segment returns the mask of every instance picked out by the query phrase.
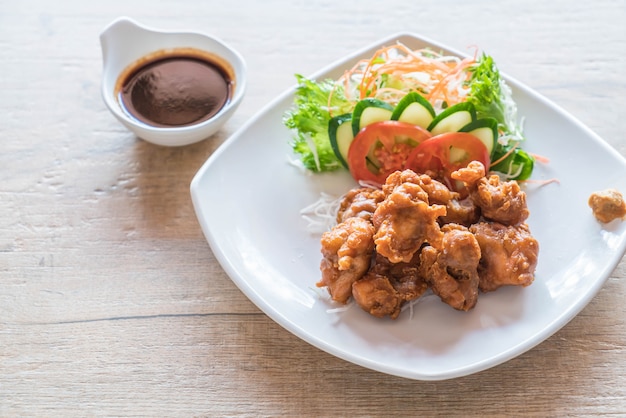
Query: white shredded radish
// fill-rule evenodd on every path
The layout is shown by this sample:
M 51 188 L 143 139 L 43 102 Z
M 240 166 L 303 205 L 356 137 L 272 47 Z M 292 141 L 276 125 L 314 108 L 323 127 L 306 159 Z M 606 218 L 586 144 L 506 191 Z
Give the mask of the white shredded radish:
M 304 165 L 300 159 L 296 158 L 292 158 L 289 156 L 287 156 L 287 163 L 297 168 L 302 174 L 307 175 L 311 175 L 311 172 Z
M 300 212 L 302 216 L 307 222 L 307 229 L 313 233 L 322 233 L 331 229 L 336 223 L 336 217 L 341 202 L 341 198 L 322 192 L 319 199 L 301 210 Z
M 456 65 L 462 64 L 463 59 L 457 56 L 443 54 L 430 49 L 412 50 L 402 43 L 398 41 L 395 45 L 380 51 L 382 56 L 374 57 L 370 60 L 363 61 L 339 78 L 337 84 L 345 86 L 347 97 L 360 97 L 359 88 L 367 78 L 381 74 L 391 77 L 397 77 L 405 84 L 400 90 L 409 91 L 413 90 L 427 92 L 432 90 L 446 77 L 453 77 L 452 82 L 446 88 L 449 92 L 458 91 L 458 85 L 463 83 L 466 79 L 466 73 L 462 71 L 457 74 L 450 73 Z M 424 71 L 418 70 L 405 72 L 392 70 L 387 71 L 390 65 L 400 64 L 413 65 L 416 61 L 427 60 L 449 66 L 449 68 L 430 68 Z M 394 87 L 388 88 L 387 82 L 383 76 L 375 81 L 377 91 L 374 96 L 392 103 L 398 101 L 399 97 Z M 460 98 L 468 94 L 463 90 L 459 90 L 464 93 Z
M 419 304 L 431 299 L 435 299 L 439 297 L 437 296 L 429 290 L 429 291 L 420 297 L 414 300 L 408 302 L 404 305 L 402 306 L 401 311 L 406 311 L 408 308 L 409 312 L 409 319 L 412 320 L 413 318 L 414 307 Z
M 318 153 L 317 151 L 317 147 L 314 142 L 310 135 L 306 135 L 306 138 L 307 144 L 312 153 L 313 154 L 315 163 L 318 171 L 321 171 L 321 166 Z
M 329 314 L 342 313 L 347 311 L 355 304 L 353 303 L 349 303 L 345 305 L 340 307 L 334 308 L 330 308 L 325 311 Z
M 324 290 L 318 287 L 308 287 L 308 289 L 314 293 L 318 298 L 326 301 L 330 301 L 330 296 L 327 291 Z
M 313 288 L 309 287 L 309 288 L 319 299 L 332 304 L 337 303 L 332 300 L 328 292 L 324 291 L 320 288 Z M 326 309 L 326 313 L 330 314 L 334 314 L 341 313 L 348 311 L 355 303 L 352 301 L 344 305 L 342 305 L 334 308 L 330 308 Z

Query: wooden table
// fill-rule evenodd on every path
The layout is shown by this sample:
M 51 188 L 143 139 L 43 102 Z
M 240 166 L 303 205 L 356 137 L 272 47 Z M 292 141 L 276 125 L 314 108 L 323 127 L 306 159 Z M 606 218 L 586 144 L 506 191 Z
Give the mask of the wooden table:
M 463 51 L 475 44 L 495 57 L 502 70 L 557 102 L 626 156 L 626 39 L 624 2 L 514 1 L 502 6 L 493 1 L 457 2 L 362 1 L 349 3 L 323 1 L 254 1 L 202 2 L 110 0 L 106 2 L 24 0 L 0 2 L 0 247 L 0 416 L 429 416 L 502 415 L 567 416 L 626 414 L 626 260 L 622 260 L 598 295 L 572 322 L 534 349 L 502 365 L 474 375 L 438 382 L 422 382 L 389 376 L 340 360 L 303 342 L 261 313 L 228 278 L 208 247 L 192 208 L 188 184 L 198 169 L 229 135 L 272 99 L 294 84 L 293 73 L 309 74 L 351 52 L 398 31 L 413 31 Z M 198 144 L 176 149 L 155 146 L 135 138 L 110 115 L 100 97 L 101 55 L 98 38 L 101 29 L 122 14 L 154 27 L 207 31 L 238 48 L 249 64 L 249 88 L 242 106 L 219 134 Z M 563 152 L 576 151 L 574 143 Z

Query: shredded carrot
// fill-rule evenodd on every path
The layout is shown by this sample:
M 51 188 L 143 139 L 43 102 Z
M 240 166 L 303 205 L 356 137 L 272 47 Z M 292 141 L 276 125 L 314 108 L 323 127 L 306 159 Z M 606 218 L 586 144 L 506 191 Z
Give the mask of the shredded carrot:
M 351 93 L 349 87 L 349 77 L 347 76 L 348 72 L 347 71 L 344 75 L 344 91 L 345 95 L 348 100 L 351 100 Z
M 378 93 L 386 93 L 386 92 L 390 93 L 399 98 L 400 98 L 406 95 L 408 93 L 407 92 L 402 90 L 388 87 L 384 88 L 382 88 L 378 90 Z
M 498 164 L 503 161 L 514 152 L 514 150 L 518 147 L 519 143 L 519 141 L 514 144 L 514 146 L 501 157 L 495 161 L 490 164 L 490 167 L 492 167 Z
M 467 49 L 473 49 L 474 51 L 473 58 L 474 56 L 474 61 L 476 61 L 478 57 L 479 47 L 476 45 L 468 45 Z
M 538 161 L 542 163 L 547 164 L 550 162 L 549 158 L 538 154 L 533 153 L 529 153 L 529 155 L 530 155 Z
M 367 97 L 374 97 L 381 92 L 390 93 L 388 89 L 379 89 L 380 76 L 387 75 L 400 78 L 409 73 L 424 73 L 426 81 L 421 81 L 416 78 L 411 80 L 416 85 L 415 89 L 431 93 L 431 97 L 442 97 L 450 104 L 462 101 L 457 92 L 445 91 L 450 82 L 458 78 L 467 67 L 475 62 L 475 58 L 469 58 L 462 60 L 452 57 L 447 57 L 428 49 L 412 50 L 399 42 L 398 44 L 380 48 L 368 59 L 359 61 L 343 75 L 343 81 L 346 91 L 350 91 L 350 81 L 357 81 L 355 89 L 358 94 L 358 101 Z M 397 59 L 391 55 L 396 53 L 400 55 Z
M 370 58 L 360 60 L 344 73 L 329 95 L 328 106 L 330 113 L 332 99 L 338 87 L 343 86 L 345 98 L 353 103 L 369 97 L 376 97 L 392 104 L 399 101 L 410 91 L 418 91 L 431 103 L 436 110 L 465 101 L 469 91 L 465 84 L 471 76 L 470 68 L 478 62 L 479 48 L 473 44 L 467 47 L 474 50 L 471 57 L 463 58 L 448 55 L 426 48 L 414 50 L 399 42 L 393 45 L 384 46 L 375 51 Z M 502 156 L 491 163 L 490 167 L 496 166 L 507 159 L 520 145 L 520 141 L 513 141 L 512 147 Z M 539 162 L 549 164 L 549 158 L 536 154 L 529 154 Z M 546 184 L 559 181 L 552 179 L 541 183 Z M 401 85 L 400 89 L 394 86 Z M 514 173 L 508 173 L 512 177 Z
M 545 180 L 531 179 L 522 180 L 518 180 L 518 182 L 524 183 L 535 184 L 542 186 L 549 184 L 554 183 L 560 184 L 560 180 L 556 178 L 552 178 L 552 179 Z
M 475 59 L 467 58 L 463 60 L 436 85 L 427 97 L 431 102 L 436 98 L 436 94 L 442 92 L 446 101 L 450 105 L 454 104 L 457 102 L 450 103 L 450 96 L 449 96 L 446 88 L 451 81 L 463 71 L 470 66 L 475 63 Z

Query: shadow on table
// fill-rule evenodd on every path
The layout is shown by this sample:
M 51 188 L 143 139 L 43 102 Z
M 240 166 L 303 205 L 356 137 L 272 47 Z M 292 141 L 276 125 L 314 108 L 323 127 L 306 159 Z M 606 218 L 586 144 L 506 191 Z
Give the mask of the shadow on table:
M 225 138 L 225 134 L 219 133 L 213 137 L 198 143 L 182 147 L 168 147 L 158 146 L 139 139 L 135 142 L 131 158 L 136 166 L 135 171 L 133 209 L 141 212 L 135 216 L 142 218 L 142 227 L 158 235 L 162 233 L 179 235 L 185 232 L 185 225 L 195 224 L 195 214 L 193 210 L 189 189 L 191 181 L 196 173 L 213 152 L 222 144 Z

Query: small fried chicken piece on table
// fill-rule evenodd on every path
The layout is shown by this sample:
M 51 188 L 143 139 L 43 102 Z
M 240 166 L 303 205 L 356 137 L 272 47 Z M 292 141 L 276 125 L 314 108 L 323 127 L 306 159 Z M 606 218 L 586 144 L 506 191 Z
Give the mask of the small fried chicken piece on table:
M 317 284 L 318 288 L 326 286 L 333 300 L 345 304 L 352 294 L 352 284 L 363 276 L 369 270 L 374 247 L 373 235 L 375 230 L 371 222 L 359 217 L 354 217 L 346 220 L 323 234 L 321 240 L 321 251 L 323 256 L 320 266 L 322 278 Z
M 443 233 L 442 244 L 440 248 L 429 246 L 424 247 L 420 254 L 420 273 L 430 285 L 434 293 L 440 297 L 443 302 L 458 310 L 467 311 L 473 308 L 477 303 L 479 281 L 478 268 L 481 257 L 481 249 L 475 237 L 466 227 L 455 224 L 447 224 L 441 228 Z

